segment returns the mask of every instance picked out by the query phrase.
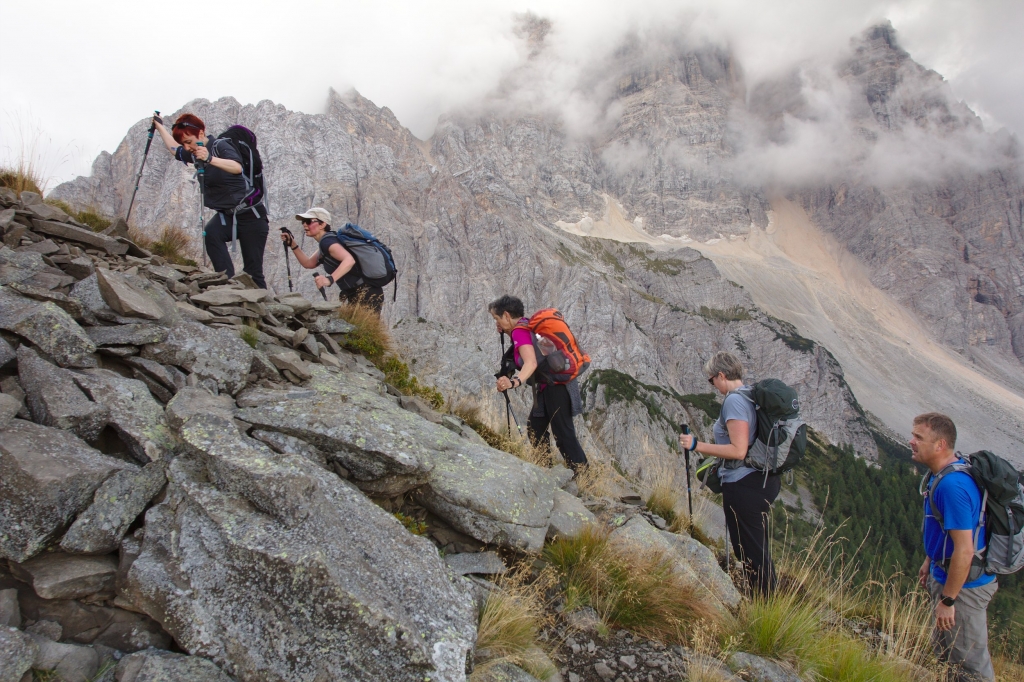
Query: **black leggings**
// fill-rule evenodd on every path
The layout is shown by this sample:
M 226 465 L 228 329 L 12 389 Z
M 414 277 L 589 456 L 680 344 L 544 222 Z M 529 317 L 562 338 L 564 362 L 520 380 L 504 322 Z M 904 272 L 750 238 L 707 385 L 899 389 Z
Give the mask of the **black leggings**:
M 528 422 L 528 435 L 534 447 L 540 447 L 542 438 L 546 438 L 549 426 L 555 438 L 556 445 L 569 468 L 575 470 L 578 466 L 587 464 L 587 459 L 576 434 L 573 421 L 571 400 L 568 388 L 561 384 L 550 384 L 536 394 L 535 403 Z
M 345 289 L 341 288 L 339 283 L 339 302 L 353 304 L 360 303 L 372 309 L 379 315 L 381 314 L 384 301 L 384 293 L 382 287 L 376 286 L 363 285 L 349 289 Z
M 243 259 L 243 270 L 250 275 L 257 286 L 266 289 L 266 284 L 263 272 L 263 262 L 269 227 L 269 222 L 262 205 L 255 209 L 260 212 L 258 218 L 251 209 L 237 213 L 237 236 Z M 232 238 L 232 216 L 228 213 L 217 213 L 205 226 L 205 242 L 207 253 L 215 270 L 219 272 L 225 272 L 230 278 L 235 275 L 234 265 L 229 253 L 228 244 Z
M 769 516 L 771 503 L 775 500 L 781 490 L 781 476 L 768 476 L 766 482 L 763 473 L 754 472 L 733 483 L 722 483 L 723 505 L 730 539 L 734 553 L 742 561 L 750 588 L 755 593 L 767 596 L 776 587 L 776 574 L 770 554 Z

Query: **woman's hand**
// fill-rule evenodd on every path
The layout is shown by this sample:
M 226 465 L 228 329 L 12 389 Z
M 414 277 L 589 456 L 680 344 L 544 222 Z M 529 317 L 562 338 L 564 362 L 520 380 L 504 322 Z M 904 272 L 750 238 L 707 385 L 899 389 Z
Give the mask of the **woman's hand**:
M 208 148 L 202 145 L 197 145 L 196 150 L 193 154 L 194 158 L 200 161 L 208 161 L 210 157 Z
M 330 279 L 326 277 L 318 274 L 315 278 L 315 283 L 318 288 L 325 288 L 331 286 L 334 282 Z
M 685 450 L 689 450 L 696 437 L 692 434 L 679 434 L 679 440 L 680 446 Z
M 502 376 L 497 379 L 496 386 L 498 392 L 503 392 L 508 390 L 521 384 L 517 376 L 515 383 L 509 377 Z
M 292 235 L 288 232 L 282 231 L 280 234 L 283 243 L 290 248 L 295 249 L 296 245 L 295 241 Z

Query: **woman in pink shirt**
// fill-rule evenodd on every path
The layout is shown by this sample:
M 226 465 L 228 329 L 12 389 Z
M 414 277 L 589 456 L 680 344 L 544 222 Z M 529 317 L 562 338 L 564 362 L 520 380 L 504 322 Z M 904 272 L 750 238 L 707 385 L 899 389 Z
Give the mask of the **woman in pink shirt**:
M 565 460 L 566 466 L 576 472 L 587 465 L 587 459 L 575 431 L 573 416 L 580 411 L 574 400 L 568 384 L 541 384 L 530 382 L 533 388 L 534 403 L 528 422 L 528 435 L 534 447 L 539 447 L 547 436 L 549 427 L 555 439 L 556 445 Z M 520 299 L 506 294 L 490 304 L 488 310 L 494 319 L 499 333 L 508 334 L 512 339 L 515 364 L 519 371 L 510 378 L 503 376 L 498 378 L 496 388 L 500 393 L 527 383 L 539 366 L 531 332 L 517 324 L 526 320 L 524 304 Z

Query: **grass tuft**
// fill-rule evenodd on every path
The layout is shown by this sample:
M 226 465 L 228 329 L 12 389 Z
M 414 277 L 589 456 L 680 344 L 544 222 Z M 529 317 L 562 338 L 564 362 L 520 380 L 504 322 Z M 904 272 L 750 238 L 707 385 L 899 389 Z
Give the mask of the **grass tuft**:
M 45 183 L 31 164 L 26 166 L 22 163 L 16 168 L 0 168 L 0 187 L 5 187 L 11 189 L 20 194 L 23 190 L 37 193 L 42 195 L 43 191 L 41 188 Z
M 259 341 L 259 332 L 257 328 L 249 325 L 244 325 L 239 331 L 239 335 L 242 340 L 248 344 L 251 348 L 255 349 Z
M 112 224 L 111 220 L 101 215 L 94 209 L 85 209 L 77 211 L 71 207 L 68 203 L 61 200 L 51 199 L 46 199 L 45 203 L 61 209 L 71 217 L 81 223 L 86 225 L 95 232 L 101 232 Z
M 488 682 L 493 679 L 502 679 L 495 669 L 504 663 L 518 666 L 539 679 L 547 680 L 553 677 L 556 671 L 538 644 L 538 638 L 543 628 L 551 623 L 547 608 L 546 589 L 554 582 L 548 572 L 536 580 L 528 583 L 529 570 L 514 570 L 499 579 L 499 588 L 490 592 L 480 612 L 475 658 L 475 668 L 469 678 L 469 682 Z
M 589 526 L 575 536 L 557 539 L 546 548 L 544 556 L 560 575 L 566 596 L 566 610 L 586 605 L 594 608 L 603 621 L 614 626 L 627 629 L 644 637 L 664 642 L 684 643 L 688 632 L 698 623 L 713 625 L 718 617 L 695 587 L 685 582 L 674 569 L 674 560 L 662 552 L 611 541 L 607 529 Z
M 386 326 L 376 311 L 361 303 L 347 303 L 339 307 L 338 316 L 351 324 L 356 328 L 345 336 L 344 345 L 346 349 L 364 356 L 385 374 L 385 381 L 396 388 L 405 395 L 417 396 L 425 400 L 436 410 L 442 409 L 445 404 L 444 396 L 434 388 L 420 382 L 411 372 L 409 367 L 393 350 L 393 345 Z
M 188 232 L 179 227 L 165 226 L 161 229 L 159 238 L 154 240 L 137 228 L 129 225 L 128 232 L 128 238 L 140 247 L 149 251 L 174 264 L 194 266 L 198 264 L 186 255 L 192 248 L 192 240 Z

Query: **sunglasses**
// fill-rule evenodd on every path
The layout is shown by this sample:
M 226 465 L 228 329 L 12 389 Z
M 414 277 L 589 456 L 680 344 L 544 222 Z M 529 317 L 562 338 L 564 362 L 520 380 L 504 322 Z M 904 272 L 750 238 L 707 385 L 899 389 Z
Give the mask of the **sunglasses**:
M 714 384 L 715 379 L 718 377 L 718 374 L 716 374 L 708 379 L 708 383 L 713 386 Z
M 315 222 L 322 222 L 317 219 L 302 219 L 301 221 L 302 225 L 307 226 L 308 226 Z
M 203 130 L 198 126 L 191 123 L 183 122 L 185 123 L 176 123 L 172 125 L 172 130 L 188 128 L 196 130 Z

